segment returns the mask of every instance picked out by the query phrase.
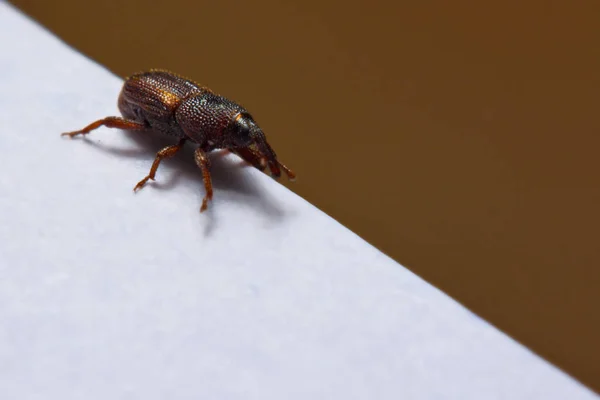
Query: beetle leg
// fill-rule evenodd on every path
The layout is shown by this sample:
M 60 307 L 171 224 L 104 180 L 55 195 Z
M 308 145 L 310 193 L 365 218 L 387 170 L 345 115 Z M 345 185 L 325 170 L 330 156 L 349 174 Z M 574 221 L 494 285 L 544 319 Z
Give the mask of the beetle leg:
M 197 164 L 201 169 L 206 193 L 201 206 L 200 211 L 201 213 L 207 209 L 208 201 L 212 200 L 213 194 L 211 175 L 209 170 L 210 162 L 205 152 L 202 148 L 197 148 L 195 151 L 195 160 Z
M 259 170 L 264 171 L 268 164 L 271 171 L 273 170 L 267 159 L 263 154 L 256 150 L 251 147 L 246 147 L 246 148 L 231 150 L 236 154 Z M 296 177 L 294 172 L 285 165 L 278 160 L 277 159 L 277 163 L 280 168 L 284 170 L 290 181 L 294 181 Z
M 261 171 L 265 170 L 267 166 L 267 162 L 265 157 L 258 152 L 250 148 L 241 148 L 239 149 L 232 149 L 231 151 L 248 163 Z
M 289 181 L 295 181 L 296 177 L 295 173 L 288 167 L 282 163 L 278 160 L 277 161 L 277 162 L 280 168 L 283 169 L 287 176 Z
M 156 172 L 160 164 L 163 159 L 173 157 L 183 146 L 186 140 L 181 138 L 178 144 L 165 147 L 157 153 L 155 159 L 147 176 L 137 183 L 133 190 L 136 191 L 143 187 L 146 182 L 151 179 L 154 180 Z
M 130 120 L 119 117 L 106 117 L 106 118 L 98 120 L 90 124 L 83 129 L 71 132 L 62 133 L 61 136 L 66 136 L 73 137 L 80 134 L 86 134 L 104 125 L 105 126 L 111 128 L 115 128 L 127 130 L 142 130 L 147 128 L 144 124 Z

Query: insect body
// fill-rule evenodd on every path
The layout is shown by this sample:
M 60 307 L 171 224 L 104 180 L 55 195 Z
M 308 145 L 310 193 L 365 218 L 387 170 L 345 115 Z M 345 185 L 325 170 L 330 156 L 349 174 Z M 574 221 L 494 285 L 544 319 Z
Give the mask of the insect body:
M 296 178 L 293 172 L 279 161 L 275 153 L 268 143 L 264 134 L 246 109 L 234 102 L 214 93 L 209 89 L 201 86 L 190 80 L 164 70 L 152 70 L 136 74 L 126 79 L 118 99 L 118 107 L 123 117 L 110 116 L 94 122 L 80 130 L 61 134 L 70 137 L 85 134 L 102 126 L 130 130 L 142 131 L 155 130 L 179 139 L 177 144 L 165 147 L 157 153 L 149 174 L 134 186 L 134 191 L 138 190 L 150 179 L 154 180 L 157 169 L 162 160 L 173 156 L 181 149 L 187 140 L 199 146 L 195 151 L 195 160 L 202 172 L 206 192 L 200 211 L 206 210 L 208 201 L 212 199 L 213 193 L 207 153 L 216 149 L 227 149 L 263 172 L 268 166 L 272 176 L 278 179 L 283 169 L 290 180 Z

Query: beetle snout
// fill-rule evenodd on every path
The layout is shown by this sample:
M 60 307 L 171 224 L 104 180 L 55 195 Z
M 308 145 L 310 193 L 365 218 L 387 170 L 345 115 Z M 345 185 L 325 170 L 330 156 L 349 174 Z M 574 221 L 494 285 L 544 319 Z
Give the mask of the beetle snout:
M 261 129 L 256 126 L 256 130 L 253 130 L 251 135 L 254 143 L 266 159 L 269 166 L 271 172 L 271 176 L 275 178 L 279 178 L 281 174 L 276 154 L 268 143 L 264 134 Z

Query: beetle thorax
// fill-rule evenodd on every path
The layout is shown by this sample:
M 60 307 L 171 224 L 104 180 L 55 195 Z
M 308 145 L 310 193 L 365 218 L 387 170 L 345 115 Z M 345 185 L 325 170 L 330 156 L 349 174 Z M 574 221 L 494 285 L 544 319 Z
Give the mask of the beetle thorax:
M 236 118 L 240 113 L 245 111 L 241 106 L 223 97 L 207 92 L 189 98 L 182 101 L 176 113 L 176 118 L 187 137 L 200 144 L 204 144 L 213 143 L 215 148 L 226 147 L 231 133 L 231 127 Z

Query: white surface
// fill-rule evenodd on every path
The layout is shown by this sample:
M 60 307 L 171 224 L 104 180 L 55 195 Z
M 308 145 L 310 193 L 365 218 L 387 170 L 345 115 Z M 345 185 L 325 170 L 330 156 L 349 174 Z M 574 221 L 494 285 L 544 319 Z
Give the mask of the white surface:
M 0 398 L 5 400 L 212 399 L 597 399 L 596 395 L 475 316 L 291 192 L 255 170 L 238 167 L 237 161 L 214 159 L 215 198 L 205 215 L 198 212 L 203 194 L 201 176 L 192 159 L 192 148 L 160 166 L 156 181 L 133 195 L 132 186 L 147 173 L 155 152 L 170 140 L 102 128 L 81 141 L 58 137 L 61 132 L 76 129 L 96 119 L 117 114 L 116 99 L 122 81 L 75 52 L 0 1 L 0 224 Z

